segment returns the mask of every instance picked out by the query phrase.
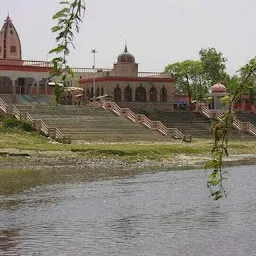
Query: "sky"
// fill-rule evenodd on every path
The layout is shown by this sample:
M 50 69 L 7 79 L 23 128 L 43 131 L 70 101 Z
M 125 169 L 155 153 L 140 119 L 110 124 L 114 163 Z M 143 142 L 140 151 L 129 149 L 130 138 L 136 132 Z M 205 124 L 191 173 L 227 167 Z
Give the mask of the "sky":
M 228 60 L 227 65 L 228 72 L 232 74 L 256 55 L 256 45 L 255 20 L 256 0 L 250 0 L 121 0 L 86 0 L 86 13 L 81 26 L 80 33 L 76 35 L 74 41 L 76 48 L 72 52 L 69 58 L 69 64 L 73 67 L 92 67 L 93 63 L 92 49 L 97 49 L 96 62 L 96 68 L 111 68 L 116 60 L 118 55 L 123 52 L 125 43 L 127 40 L 128 51 L 134 55 L 140 71 L 161 72 L 167 64 L 188 59 L 199 59 L 199 49 L 213 47 L 223 53 Z M 55 45 L 55 36 L 50 30 L 54 23 L 51 16 L 60 8 L 58 0 L 9 0 L 1 2 L 0 15 L 0 21 L 4 22 L 8 12 L 21 39 L 23 59 L 32 60 L 46 60 L 50 61 L 52 57 L 48 53 Z

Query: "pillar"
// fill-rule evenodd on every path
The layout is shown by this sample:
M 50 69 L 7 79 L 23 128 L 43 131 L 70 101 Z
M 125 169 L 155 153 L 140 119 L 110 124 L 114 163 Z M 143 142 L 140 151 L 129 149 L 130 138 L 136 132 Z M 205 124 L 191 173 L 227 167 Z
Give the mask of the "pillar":
M 136 87 L 132 86 L 131 85 L 132 93 L 132 102 L 135 102 L 136 91 Z
M 156 88 L 157 92 L 157 102 L 160 102 L 161 91 L 161 87 L 159 86 L 154 87 Z
M 146 102 L 150 102 L 150 89 L 152 88 L 148 87 L 148 89 L 145 85 L 146 89 L 145 87 L 146 93 Z
M 39 94 L 39 89 L 40 83 L 38 82 L 42 79 L 40 78 L 36 77 L 38 78 L 34 78 L 33 87 L 33 89 L 36 83 L 36 96 L 39 96 L 40 92 Z
M 45 95 L 48 95 L 48 85 L 49 81 L 48 78 L 45 82 Z
M 27 94 L 28 84 L 28 79 L 25 79 L 25 94 Z
M 12 92 L 15 97 L 16 94 L 16 79 L 15 78 L 11 78 L 12 84 Z

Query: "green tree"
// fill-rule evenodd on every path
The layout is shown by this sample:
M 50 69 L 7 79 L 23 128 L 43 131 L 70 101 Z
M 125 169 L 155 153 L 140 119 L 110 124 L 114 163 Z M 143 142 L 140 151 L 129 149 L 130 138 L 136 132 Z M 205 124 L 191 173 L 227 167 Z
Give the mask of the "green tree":
M 227 77 L 226 68 L 226 63 L 227 59 L 225 58 L 221 52 L 219 52 L 214 48 L 209 48 L 205 49 L 201 49 L 199 53 L 201 64 L 202 62 L 203 71 L 209 84 L 207 85 L 210 86 L 218 82 L 223 83 Z
M 216 200 L 217 200 L 225 196 L 226 198 L 226 192 L 223 183 L 227 178 L 226 176 L 227 172 L 223 168 L 223 158 L 225 155 L 228 156 L 228 149 L 229 135 L 231 128 L 233 120 L 234 114 L 232 109 L 232 105 L 239 100 L 241 93 L 243 93 L 246 87 L 251 83 L 251 79 L 253 78 L 256 71 L 256 58 L 254 58 L 245 66 L 239 71 L 242 75 L 234 81 L 235 86 L 233 87 L 232 96 L 227 103 L 228 105 L 228 110 L 223 113 L 220 120 L 216 121 L 212 127 L 212 129 L 214 136 L 214 145 L 212 149 L 212 159 L 206 162 L 205 169 L 213 169 L 209 176 L 207 185 L 211 192 L 211 196 Z
M 53 68 L 51 74 L 52 77 L 56 77 L 65 85 L 67 80 L 70 76 L 73 77 L 73 73 L 67 62 L 67 58 L 70 52 L 70 47 L 75 48 L 73 43 L 75 32 L 79 33 L 80 24 L 85 11 L 85 0 L 80 0 L 64 1 L 60 1 L 61 8 L 58 12 L 53 15 L 53 20 L 57 21 L 57 24 L 51 28 L 52 32 L 56 34 L 56 40 L 57 46 L 48 52 L 55 55 L 53 59 L 52 58 Z
M 202 98 L 203 92 L 204 91 L 205 91 L 203 87 L 204 85 L 203 72 L 202 66 L 200 61 L 190 60 L 185 60 L 185 61 L 173 63 L 166 66 L 164 72 L 167 73 L 171 73 L 173 77 L 176 81 L 175 82 L 175 91 L 178 92 L 184 92 L 188 94 L 190 103 L 191 105 L 192 98 Z

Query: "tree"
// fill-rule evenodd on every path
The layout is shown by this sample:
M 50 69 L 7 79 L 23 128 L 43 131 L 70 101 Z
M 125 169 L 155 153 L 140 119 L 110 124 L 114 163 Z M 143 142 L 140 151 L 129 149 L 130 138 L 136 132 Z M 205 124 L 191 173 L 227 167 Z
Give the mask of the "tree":
M 52 32 L 57 34 L 56 39 L 57 46 L 48 53 L 57 55 L 52 59 L 53 67 L 51 74 L 51 76 L 58 77 L 61 82 L 65 85 L 67 80 L 69 76 L 73 76 L 73 72 L 67 63 L 67 57 L 70 52 L 70 47 L 75 48 L 73 43 L 74 37 L 75 32 L 79 33 L 80 24 L 85 11 L 85 0 L 79 0 L 65 1 L 61 0 L 60 4 L 62 8 L 58 12 L 53 15 L 53 19 L 57 21 L 57 25 L 51 28 Z
M 175 85 L 175 91 L 178 92 L 185 92 L 188 94 L 189 98 L 189 102 L 191 105 L 192 98 L 194 95 L 194 98 L 202 98 L 203 90 L 203 72 L 202 66 L 200 61 L 189 60 L 185 60 L 185 61 L 173 63 L 166 66 L 164 72 L 167 73 L 171 73 L 175 80 L 176 80 Z
M 214 145 L 212 149 L 212 159 L 206 162 L 205 169 L 209 168 L 213 169 L 209 176 L 207 185 L 211 192 L 212 199 L 218 200 L 223 197 L 226 196 L 226 192 L 223 183 L 227 178 L 226 175 L 227 171 L 223 170 L 223 158 L 225 155 L 228 156 L 228 149 L 229 135 L 233 121 L 234 115 L 232 108 L 233 103 L 238 101 L 242 92 L 244 92 L 245 88 L 251 83 L 251 79 L 253 78 L 256 71 L 256 58 L 254 58 L 245 66 L 238 72 L 243 75 L 235 82 L 237 86 L 234 86 L 232 94 L 232 98 L 227 101 L 228 109 L 221 115 L 220 120 L 216 121 L 212 128 L 214 136 Z
M 218 51 L 214 48 L 209 48 L 205 49 L 201 49 L 199 53 L 200 57 L 200 60 L 202 64 L 203 69 L 203 73 L 204 73 L 209 84 L 209 86 L 211 86 L 216 83 L 223 83 L 225 80 L 227 76 L 226 69 L 226 59 L 221 52 L 216 52 Z

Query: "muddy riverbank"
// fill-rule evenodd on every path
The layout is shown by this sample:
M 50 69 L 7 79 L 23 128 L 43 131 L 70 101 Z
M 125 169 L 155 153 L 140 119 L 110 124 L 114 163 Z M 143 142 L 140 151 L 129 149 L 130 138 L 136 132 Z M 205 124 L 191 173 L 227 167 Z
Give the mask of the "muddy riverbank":
M 139 169 L 168 169 L 173 168 L 177 169 L 198 168 L 203 168 L 204 164 L 209 158 L 209 156 L 196 155 L 176 154 L 160 159 L 155 160 L 149 159 L 142 159 L 126 160 L 118 158 L 118 156 L 113 158 L 104 156 L 94 157 L 87 156 L 86 154 L 80 152 L 62 151 L 45 151 L 41 152 L 25 150 L 4 149 L 0 151 L 0 170 L 7 169 L 39 169 L 50 168 L 54 169 L 71 168 L 110 169 L 126 170 Z M 256 154 L 244 154 L 242 155 L 234 155 L 224 158 L 225 166 L 248 165 L 256 164 Z

